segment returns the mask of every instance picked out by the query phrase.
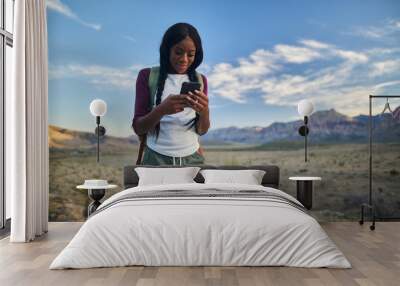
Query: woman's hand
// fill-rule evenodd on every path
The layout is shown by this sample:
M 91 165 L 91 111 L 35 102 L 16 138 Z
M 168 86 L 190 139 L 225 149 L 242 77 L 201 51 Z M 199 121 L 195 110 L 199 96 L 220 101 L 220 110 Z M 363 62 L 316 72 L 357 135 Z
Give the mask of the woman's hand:
M 183 111 L 186 106 L 186 102 L 185 95 L 173 95 L 171 94 L 164 100 L 160 103 L 158 107 L 163 115 L 168 115 L 177 113 Z
M 174 114 L 183 111 L 187 104 L 187 100 L 185 99 L 186 95 L 170 95 L 147 114 L 137 119 L 135 123 L 134 129 L 137 135 L 141 135 L 145 134 L 154 128 L 160 121 L 164 115 Z
M 189 92 L 189 93 L 186 98 L 191 108 L 193 108 L 199 115 L 199 120 L 197 121 L 196 128 L 196 132 L 200 135 L 201 135 L 205 134 L 208 130 L 210 126 L 209 113 L 209 103 L 207 95 L 200 91 L 196 90 L 195 93 Z
M 187 100 L 190 105 L 190 107 L 194 109 L 195 111 L 201 115 L 203 115 L 209 112 L 208 102 L 208 98 L 202 91 L 196 90 L 195 89 L 195 93 L 189 92 L 189 93 L 186 97 Z

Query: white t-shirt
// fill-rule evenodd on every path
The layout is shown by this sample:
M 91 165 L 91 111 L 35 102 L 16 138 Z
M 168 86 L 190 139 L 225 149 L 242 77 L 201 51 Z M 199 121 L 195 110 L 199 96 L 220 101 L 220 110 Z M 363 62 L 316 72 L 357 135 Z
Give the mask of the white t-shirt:
M 198 135 L 193 128 L 188 130 L 189 126 L 185 126 L 191 119 L 195 118 L 196 114 L 192 108 L 185 107 L 183 111 L 175 114 L 163 116 L 160 122 L 160 130 L 158 140 L 156 141 L 156 134 L 149 133 L 147 137 L 147 146 L 151 149 L 163 155 L 174 157 L 184 157 L 192 154 L 199 149 L 199 140 Z M 172 94 L 179 94 L 183 82 L 189 81 L 188 74 L 168 74 L 161 99 L 162 102 L 165 98 Z

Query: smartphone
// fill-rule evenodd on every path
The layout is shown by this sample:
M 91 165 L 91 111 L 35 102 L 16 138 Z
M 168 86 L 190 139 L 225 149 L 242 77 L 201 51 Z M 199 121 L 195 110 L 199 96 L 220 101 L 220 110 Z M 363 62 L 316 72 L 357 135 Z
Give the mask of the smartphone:
M 201 86 L 202 85 L 198 82 L 183 82 L 181 89 L 180 94 L 188 94 L 190 92 L 194 93 L 195 90 L 200 90 Z

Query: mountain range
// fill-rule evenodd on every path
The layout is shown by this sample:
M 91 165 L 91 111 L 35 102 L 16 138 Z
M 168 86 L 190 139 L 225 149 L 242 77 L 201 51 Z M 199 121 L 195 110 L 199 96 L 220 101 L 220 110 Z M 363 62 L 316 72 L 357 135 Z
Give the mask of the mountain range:
M 368 115 L 359 115 L 354 117 L 350 117 L 342 114 L 333 109 L 313 113 L 309 118 L 308 125 L 310 130 L 309 139 L 314 143 L 356 143 L 367 142 L 369 129 L 369 119 Z M 260 145 L 273 142 L 288 141 L 301 141 L 304 139 L 298 133 L 298 128 L 303 124 L 302 120 L 287 122 L 276 122 L 266 127 L 230 127 L 211 130 L 205 135 L 201 137 L 202 144 L 207 145 L 241 144 Z M 51 125 L 49 125 L 49 145 L 50 149 L 69 149 L 94 150 L 96 147 L 97 137 L 94 133 L 88 132 L 75 131 Z M 387 113 L 372 116 L 373 128 L 373 138 L 374 142 L 400 142 L 400 105 L 392 112 L 399 115 L 394 119 L 392 114 Z M 129 148 L 136 147 L 138 143 L 137 137 L 134 135 L 127 137 L 122 137 L 104 136 L 101 140 L 101 146 L 102 150 L 113 151 L 125 150 Z
M 365 115 L 350 117 L 342 114 L 333 109 L 329 110 L 319 111 L 311 115 L 308 120 L 309 134 L 309 139 L 316 143 L 343 143 L 347 142 L 352 143 L 367 142 L 369 130 L 368 126 L 369 116 Z M 284 123 L 276 122 L 266 127 L 243 127 L 245 128 L 233 127 L 223 128 L 211 130 L 205 135 L 201 139 L 203 143 L 212 142 L 215 144 L 225 143 L 262 144 L 279 141 L 299 141 L 304 139 L 298 133 L 299 127 L 303 125 L 303 119 Z M 392 114 L 386 113 L 382 115 L 376 115 L 372 117 L 373 127 L 373 138 L 374 142 L 400 142 L 400 118 L 393 118 Z M 400 105 L 393 113 L 398 113 L 400 117 Z

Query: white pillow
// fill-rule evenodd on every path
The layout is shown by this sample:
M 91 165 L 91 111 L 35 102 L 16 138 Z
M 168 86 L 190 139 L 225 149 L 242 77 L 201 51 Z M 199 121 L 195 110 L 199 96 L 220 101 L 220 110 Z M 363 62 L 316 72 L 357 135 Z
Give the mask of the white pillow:
M 263 177 L 266 172 L 261 170 L 219 170 L 208 169 L 200 171 L 200 172 L 204 178 L 206 183 L 231 183 L 244 184 L 257 185 L 261 185 Z
M 139 179 L 138 186 L 156 185 L 175 184 L 191 183 L 195 183 L 194 179 L 201 168 L 197 167 L 193 167 L 171 168 L 156 168 L 136 167 L 135 170 L 137 172 Z

